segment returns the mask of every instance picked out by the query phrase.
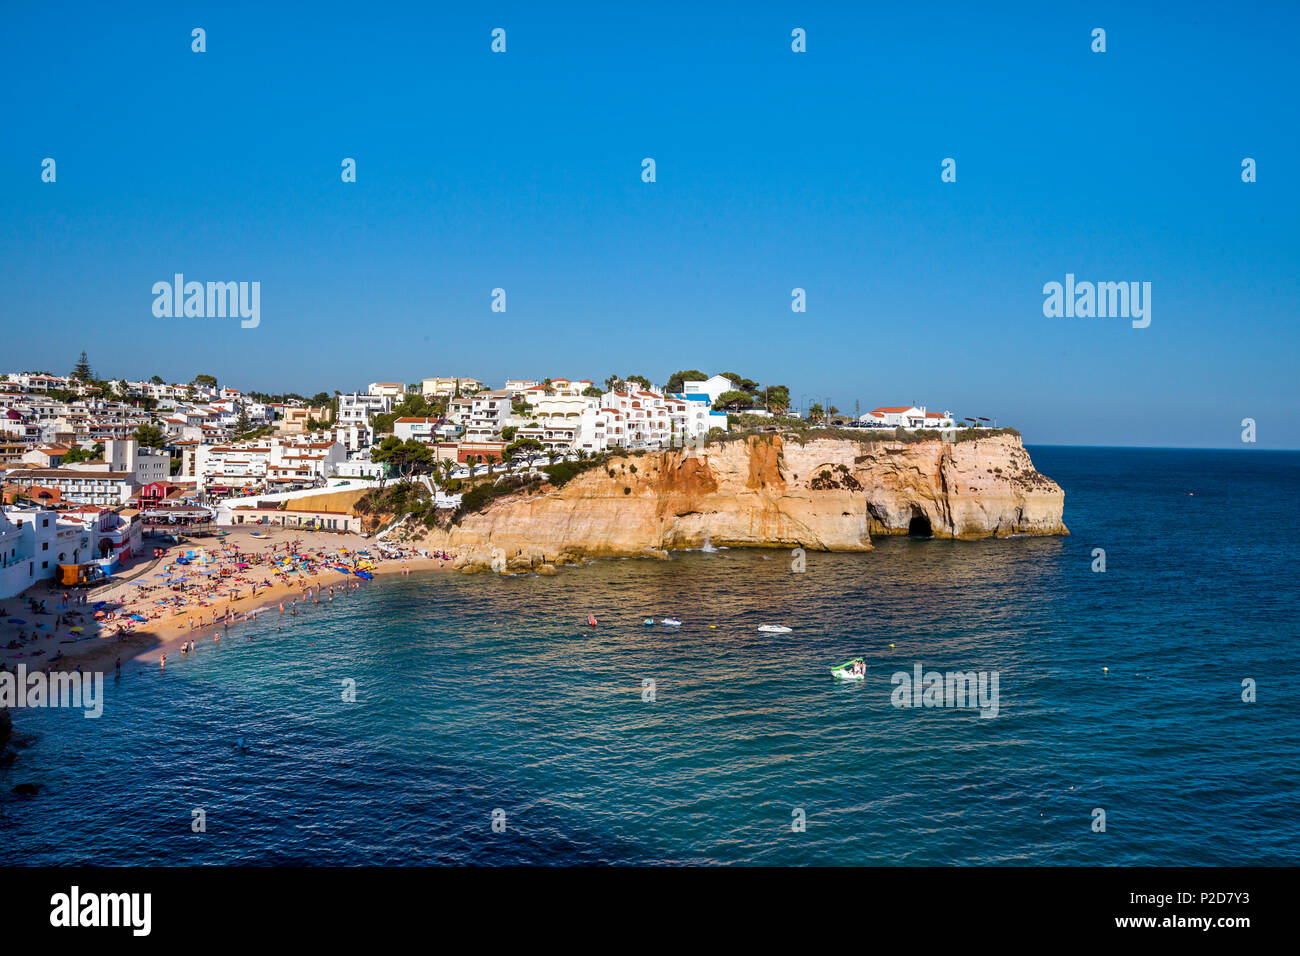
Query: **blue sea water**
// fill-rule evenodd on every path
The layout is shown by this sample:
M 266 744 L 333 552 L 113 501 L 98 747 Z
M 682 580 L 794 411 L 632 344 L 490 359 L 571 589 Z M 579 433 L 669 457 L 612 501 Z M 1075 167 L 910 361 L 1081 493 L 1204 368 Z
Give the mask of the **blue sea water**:
M 1035 466 L 1065 487 L 1069 537 L 960 542 L 891 538 L 864 555 L 808 554 L 806 573 L 793 573 L 788 551 L 732 550 L 590 564 L 552 577 L 430 574 L 382 580 L 290 619 L 269 613 L 166 669 L 136 667 L 112 684 L 101 720 L 66 711 L 17 711 L 16 729 L 39 737 L 0 778 L 0 864 L 552 864 L 605 862 L 680 864 L 1295 864 L 1300 861 L 1300 717 L 1297 713 L 1297 453 L 1033 447 Z M 1001 709 L 989 720 L 970 710 L 894 708 L 891 675 L 920 663 L 928 670 L 998 671 Z M 855 655 L 867 659 L 867 681 L 840 685 L 828 669 Z M 22 780 L 44 784 L 34 799 L 8 794 Z M 680 630 L 641 624 L 670 614 L 683 619 Z M 1242 680 L 1257 681 L 1257 702 L 1242 702 Z M 193 809 L 206 811 L 206 833 L 191 832 Z M 790 634 L 759 634 L 763 622 L 790 625 Z M 1106 832 L 1093 832 L 1094 808 L 1106 811 Z M 356 681 L 356 703 L 343 701 L 343 681 Z M 1105 572 L 1093 571 L 1095 548 L 1105 549 Z M 496 809 L 504 811 L 505 832 L 490 826 Z

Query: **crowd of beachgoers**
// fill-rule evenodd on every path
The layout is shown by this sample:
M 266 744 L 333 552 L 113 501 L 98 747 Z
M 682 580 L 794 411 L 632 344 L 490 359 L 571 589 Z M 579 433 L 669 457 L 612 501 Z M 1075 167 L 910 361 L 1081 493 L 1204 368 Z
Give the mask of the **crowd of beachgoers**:
M 120 571 L 109 583 L 92 589 L 64 588 L 44 581 L 18 597 L 0 603 L 0 669 L 12 669 L 22 662 L 27 669 L 116 668 L 125 660 L 156 654 L 158 663 L 165 666 L 165 654 L 173 644 L 188 648 L 197 631 L 219 633 L 219 628 L 248 618 L 277 605 L 280 613 L 295 613 L 299 601 L 331 599 L 337 591 L 356 589 L 377 574 L 447 568 L 455 555 L 412 550 L 331 533 L 290 531 L 236 531 L 172 545 Z

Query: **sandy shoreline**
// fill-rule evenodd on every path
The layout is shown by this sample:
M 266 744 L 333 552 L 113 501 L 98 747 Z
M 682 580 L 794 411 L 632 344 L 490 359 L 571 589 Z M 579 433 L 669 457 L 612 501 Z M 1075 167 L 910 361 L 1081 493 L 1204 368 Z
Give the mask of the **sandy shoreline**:
M 184 641 L 204 642 L 252 620 L 249 612 L 277 613 L 281 601 L 286 602 L 286 615 L 294 598 L 302 600 L 305 591 L 323 588 L 326 602 L 331 588 L 364 586 L 364 580 L 329 566 L 332 556 L 346 548 L 341 564 L 357 559 L 354 552 L 369 552 L 361 560 L 371 563 L 374 576 L 452 569 L 453 561 L 408 554 L 397 558 L 381 558 L 373 541 L 350 536 L 288 529 L 251 528 L 230 530 L 223 540 L 201 539 L 169 547 L 163 559 L 145 558 L 120 571 L 111 584 L 88 595 L 85 605 L 74 604 L 77 592 L 41 584 L 4 603 L 0 623 L 0 662 L 11 669 L 22 663 L 31 669 L 113 671 L 117 662 L 158 665 L 162 656 L 177 657 Z M 283 557 L 296 541 L 299 554 L 312 556 L 315 569 L 290 575 L 269 562 L 270 556 Z M 212 560 L 204 565 L 178 566 L 174 561 L 186 552 L 204 550 Z M 93 620 L 93 605 L 102 601 L 117 614 L 107 624 Z M 155 582 L 167 574 L 186 576 L 186 591 L 173 591 L 167 584 Z M 130 633 L 116 633 L 131 612 L 150 617 L 146 622 L 132 622 Z M 33 616 L 26 598 L 46 601 L 49 614 Z M 154 592 L 169 600 L 181 595 L 187 603 L 178 607 L 159 607 Z M 24 632 L 29 638 L 18 648 L 5 647 Z M 259 564 L 244 561 L 255 554 L 264 562 Z M 73 642 L 75 625 L 83 637 Z M 258 530 L 269 538 L 251 537 Z

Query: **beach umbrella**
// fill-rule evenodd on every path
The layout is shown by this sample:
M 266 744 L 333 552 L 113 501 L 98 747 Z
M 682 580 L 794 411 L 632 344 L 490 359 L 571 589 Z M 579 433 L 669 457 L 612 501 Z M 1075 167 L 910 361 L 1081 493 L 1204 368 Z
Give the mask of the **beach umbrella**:
M 26 624 L 26 621 L 23 619 L 12 618 L 8 620 L 8 623 L 21 625 Z
M 82 632 L 85 628 L 79 626 L 69 629 L 74 633 Z

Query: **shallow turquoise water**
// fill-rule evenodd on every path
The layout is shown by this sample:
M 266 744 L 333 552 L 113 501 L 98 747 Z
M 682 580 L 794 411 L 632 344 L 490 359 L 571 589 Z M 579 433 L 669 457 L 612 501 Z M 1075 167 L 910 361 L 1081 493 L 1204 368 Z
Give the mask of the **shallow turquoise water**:
M 809 554 L 806 574 L 792 573 L 789 552 L 730 550 L 598 563 L 549 577 L 430 575 L 383 579 L 291 619 L 268 614 L 167 667 L 131 670 L 113 687 L 102 720 L 64 711 L 19 711 L 16 728 L 40 737 L 0 779 L 0 863 L 402 863 L 1253 864 L 1300 862 L 1300 720 L 1295 712 L 1297 518 L 1293 504 L 1300 454 L 1032 448 L 1035 465 L 1065 486 L 1070 537 L 973 542 L 886 539 L 869 555 Z M 969 710 L 893 708 L 890 675 L 920 662 L 929 670 L 999 671 L 1000 715 L 989 720 Z M 858 654 L 868 659 L 867 681 L 837 685 L 828 668 Z M 36 799 L 9 796 L 12 784 L 33 779 L 47 788 Z M 1241 702 L 1242 678 L 1258 681 L 1259 702 Z M 191 833 L 191 810 L 206 809 L 207 833 Z M 680 630 L 640 623 L 672 614 L 684 620 Z M 1107 833 L 1090 831 L 1095 807 L 1107 810 Z M 1107 549 L 1107 572 L 1091 571 L 1094 547 Z M 769 621 L 795 628 L 783 636 L 755 631 Z M 357 681 L 357 703 L 342 700 L 345 679 Z M 506 832 L 492 832 L 491 812 L 505 811 Z M 806 814 L 807 832 L 791 832 L 795 809 Z M 641 699 L 645 679 L 655 680 L 656 700 Z

